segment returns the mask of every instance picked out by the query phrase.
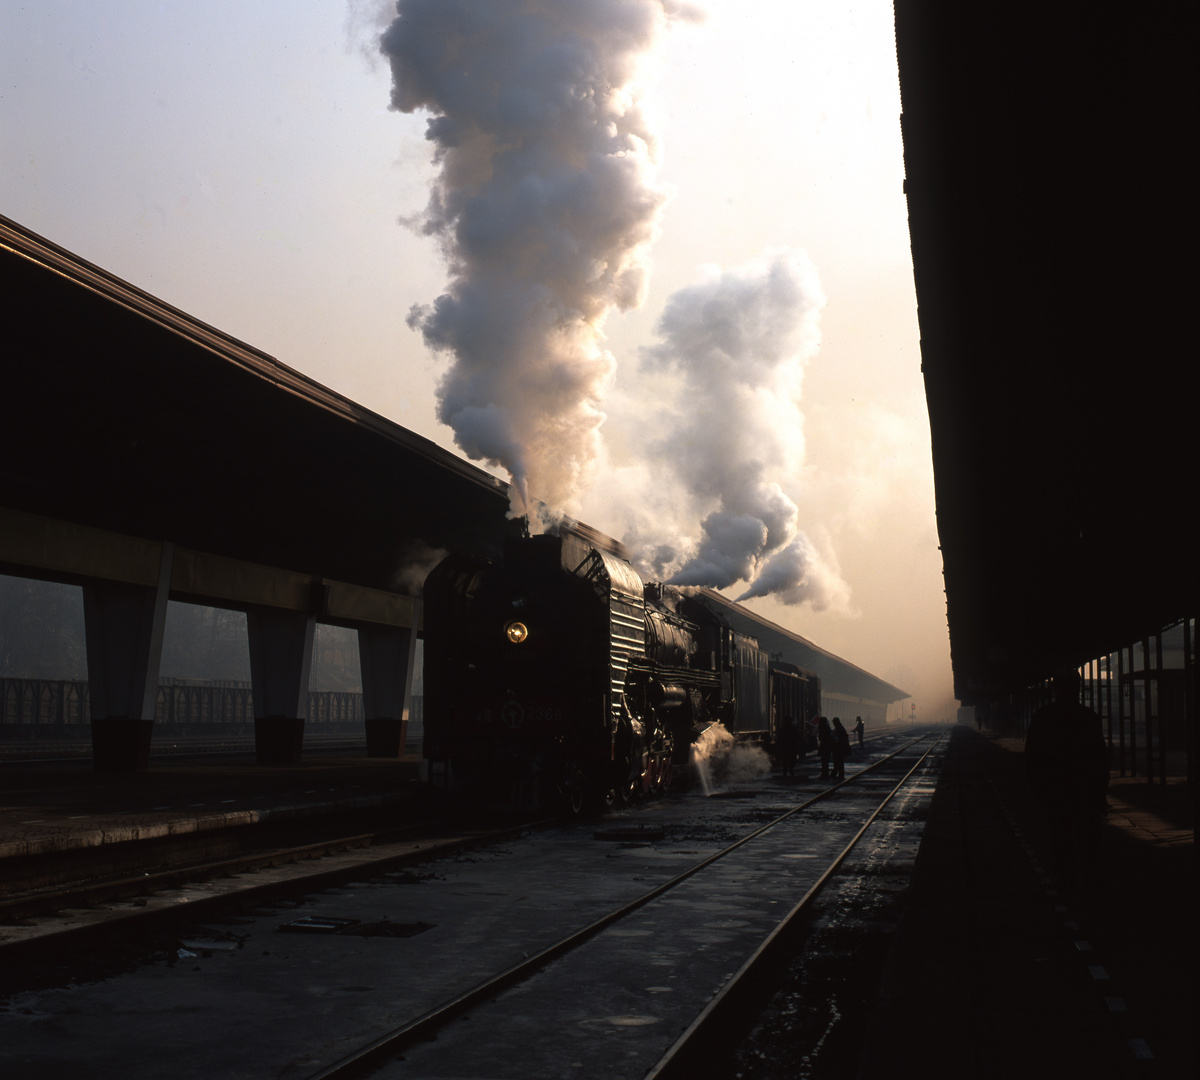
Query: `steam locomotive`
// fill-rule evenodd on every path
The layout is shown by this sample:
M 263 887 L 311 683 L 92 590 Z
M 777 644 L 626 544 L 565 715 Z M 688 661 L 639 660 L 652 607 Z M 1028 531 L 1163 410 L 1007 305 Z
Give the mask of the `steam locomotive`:
M 687 778 L 691 744 L 707 727 L 720 722 L 735 738 L 769 744 L 784 717 L 806 718 L 819 711 L 819 680 L 811 672 L 770 660 L 754 638 L 735 632 L 704 593 L 644 582 L 629 563 L 576 532 L 563 529 L 562 534 L 509 538 L 499 563 L 466 553 L 451 554 L 430 572 L 424 588 L 425 664 L 425 758 L 484 800 L 544 807 L 563 805 L 576 814 L 662 792 Z

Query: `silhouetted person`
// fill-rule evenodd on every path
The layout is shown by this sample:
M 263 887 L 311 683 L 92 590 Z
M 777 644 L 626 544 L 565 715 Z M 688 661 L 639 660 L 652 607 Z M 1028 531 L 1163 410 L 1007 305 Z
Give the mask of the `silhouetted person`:
M 806 754 L 817 749 L 818 745 L 818 724 L 819 716 L 814 715 L 811 720 L 800 726 L 801 730 L 799 757 L 802 763 Z
M 1057 674 L 1052 683 L 1054 702 L 1037 710 L 1030 721 L 1024 754 L 1030 787 L 1043 806 L 1050 825 L 1056 872 L 1066 885 L 1081 875 L 1086 883 L 1096 884 L 1101 874 L 1099 822 L 1106 809 L 1106 793 L 1109 772 L 1107 748 L 1103 736 L 1101 719 L 1094 711 L 1079 702 L 1080 678 L 1075 670 Z
M 791 716 L 786 716 L 783 721 L 777 737 L 777 744 L 783 771 L 783 777 L 793 777 L 795 764 L 800 747 L 801 734 Z
M 857 741 L 860 748 L 864 747 L 865 724 L 860 715 L 856 720 L 854 731 L 857 737 Z
M 833 726 L 833 743 L 832 750 L 833 768 L 832 779 L 845 779 L 844 765 L 845 759 L 850 755 L 851 751 L 849 736 L 839 718 L 835 717 L 832 722 Z
M 833 736 L 828 719 L 820 715 L 817 719 L 817 748 L 821 763 L 821 780 L 829 780 L 829 768 L 833 745 Z

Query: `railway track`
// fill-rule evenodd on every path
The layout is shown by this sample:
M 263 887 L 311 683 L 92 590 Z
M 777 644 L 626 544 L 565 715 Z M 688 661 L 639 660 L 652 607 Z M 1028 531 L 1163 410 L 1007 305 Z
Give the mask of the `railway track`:
M 748 1032 L 789 956 L 796 948 L 810 910 L 822 891 L 857 847 L 882 812 L 913 778 L 943 741 L 944 735 L 929 736 L 932 742 L 915 760 L 794 906 L 712 999 L 646 1075 L 645 1080 L 690 1080 L 704 1074 L 705 1064 L 727 1054 L 731 1032 Z
M 12 964 L 29 956 L 85 947 L 114 933 L 138 932 L 149 926 L 212 916 L 239 904 L 268 902 L 293 895 L 298 891 L 332 887 L 365 873 L 384 873 L 398 865 L 408 866 L 478 846 L 500 842 L 538 825 L 528 820 L 489 826 L 463 815 L 402 826 L 335 836 L 317 842 L 263 847 L 231 857 L 188 862 L 179 866 L 29 890 L 0 899 L 0 961 Z
M 848 785 L 872 777 L 911 747 L 911 743 L 804 802 L 636 898 L 611 911 L 528 958 L 310 1076 L 310 1080 L 342 1080 L 369 1075 L 384 1077 L 411 1075 L 397 1057 L 435 1038 L 444 1043 L 446 1029 L 455 1021 L 484 1006 L 499 1014 L 488 1021 L 490 1030 L 521 1026 L 510 1012 L 514 999 L 504 993 L 535 977 L 554 962 L 590 948 L 610 950 L 603 967 L 622 969 L 611 954 L 630 952 L 627 942 L 656 937 L 655 931 L 625 925 L 647 907 L 686 885 L 702 896 L 710 886 L 700 875 L 719 868 L 721 880 L 711 888 L 719 890 L 732 878 L 747 881 L 758 875 L 744 869 L 770 857 L 787 856 L 794 839 L 787 832 L 815 805 L 834 798 Z M 754 984 L 794 943 L 794 936 L 808 907 L 882 810 L 931 753 L 941 737 L 933 736 L 917 741 L 930 743 L 872 810 L 794 906 L 767 933 L 761 944 L 724 984 L 646 1074 L 647 1080 L 671 1080 L 701 1076 L 716 1047 L 727 1042 L 731 1024 L 747 1025 L 748 1003 L 760 999 L 762 989 Z M 640 1014 L 622 1014 L 612 1018 L 613 1026 L 633 1029 L 657 1027 L 657 1017 Z M 571 986 L 586 985 L 587 979 L 560 971 L 554 982 Z M 661 936 L 670 935 L 672 916 L 649 915 L 650 923 L 666 923 Z M 574 966 L 584 972 L 593 967 L 592 960 L 577 955 Z M 769 886 L 763 898 L 767 907 L 778 903 Z M 413 1062 L 412 1075 L 430 1075 L 419 1062 Z M 471 1044 L 481 1024 L 475 1022 L 465 1040 Z M 618 935 L 615 942 L 598 940 L 606 933 Z M 522 1000 L 515 1008 L 522 1015 L 530 1010 Z M 445 1060 L 446 1050 L 441 1044 L 434 1055 Z M 627 970 L 639 971 L 634 956 Z M 740 856 L 744 868 L 730 866 Z M 560 996 L 552 990 L 546 1004 Z M 528 1075 L 539 1075 L 536 1065 Z
M 673 798 L 592 826 L 560 826 L 496 847 L 474 849 L 416 867 L 349 869 L 315 896 L 288 901 L 280 891 L 252 903 L 272 904 L 190 931 L 176 961 L 167 948 L 143 960 L 133 983 L 153 977 L 183 993 L 209 982 L 204 1012 L 214 1011 L 247 1060 L 219 1065 L 225 1075 L 314 1077 L 479 1075 L 619 1077 L 697 1075 L 694 1063 L 715 1025 L 723 1031 L 748 1001 L 745 992 L 792 942 L 808 905 L 852 845 L 861 841 L 885 797 L 908 784 L 931 738 L 910 743 L 832 788 L 794 788 L 783 792 L 761 789 L 725 790 L 726 799 Z M 110 1067 L 88 1047 L 89 1076 L 153 1076 L 160 1050 L 142 1041 L 140 1071 L 115 1054 Z M 20 1049 L 0 1027 L 0 1071 L 20 1077 Z M 215 1063 L 182 1055 L 171 1063 L 175 1077 L 213 1075 Z M 81 989 L 75 1011 L 111 1010 L 123 991 L 114 986 L 101 1004 Z M 243 998 L 272 984 L 266 1018 Z M 290 1019 L 267 1039 L 260 1028 L 277 1011 Z M 307 985 L 319 969 L 320 993 Z

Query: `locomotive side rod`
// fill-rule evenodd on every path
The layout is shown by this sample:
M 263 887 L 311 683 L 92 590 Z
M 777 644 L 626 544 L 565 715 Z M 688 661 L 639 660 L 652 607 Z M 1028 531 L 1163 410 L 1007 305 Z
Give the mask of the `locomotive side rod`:
M 553 961 L 574 950 L 605 929 L 683 883 L 704 869 L 811 806 L 828 798 L 840 788 L 887 764 L 894 758 L 928 737 L 928 732 L 909 741 L 877 761 L 815 795 L 633 900 L 614 909 L 580 930 L 572 932 L 551 945 L 380 1037 L 307 1078 L 311 1080 L 341 1080 L 362 1075 L 416 1043 L 433 1038 L 437 1031 L 464 1013 L 529 978 Z M 866 830 L 866 824 L 792 914 L 812 897 Z M 867 820 L 869 824 L 917 766 L 913 767 Z M 918 765 L 932 752 L 932 747 L 918 760 Z
M 803 925 L 803 915 L 882 812 L 941 742 L 945 735 L 939 735 L 936 740 L 914 763 L 800 900 L 741 967 L 717 993 L 671 1047 L 646 1075 L 643 1080 L 680 1080 L 704 1074 L 702 1067 L 728 1046 L 730 1027 L 743 1027 L 737 1020 L 751 1014 L 763 993 L 762 987 L 773 985 L 769 976 L 785 958 Z

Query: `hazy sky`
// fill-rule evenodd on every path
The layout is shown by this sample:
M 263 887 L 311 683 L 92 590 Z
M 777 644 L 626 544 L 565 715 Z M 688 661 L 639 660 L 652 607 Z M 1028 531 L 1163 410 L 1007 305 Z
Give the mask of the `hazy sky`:
M 905 206 L 891 3 L 706 0 L 704 20 L 664 27 L 637 101 L 658 148 L 644 161 L 646 181 L 663 197 L 653 221 L 656 239 L 637 248 L 646 272 L 641 307 L 610 305 L 597 323 L 595 347 L 605 358 L 603 424 L 590 486 L 575 495 L 579 516 L 600 529 L 697 558 L 747 517 L 780 522 L 816 588 L 748 601 L 763 614 L 913 693 L 922 716 L 952 715 L 951 677 Z M 451 450 L 455 434 L 437 421 L 436 386 L 450 363 L 405 322 L 413 305 L 428 305 L 447 290 L 447 266 L 436 240 L 400 223 L 422 212 L 438 174 L 425 133 L 428 113 L 390 111 L 391 71 L 374 43 L 393 12 L 372 0 L 29 2 L 0 1 L 0 212 Z M 694 341 L 699 313 L 721 309 L 751 313 L 773 333 L 743 340 L 756 394 L 741 399 L 736 367 L 716 376 Z M 718 489 L 703 452 L 757 478 L 740 490 Z M 649 524 L 632 508 L 647 501 L 657 513 Z

